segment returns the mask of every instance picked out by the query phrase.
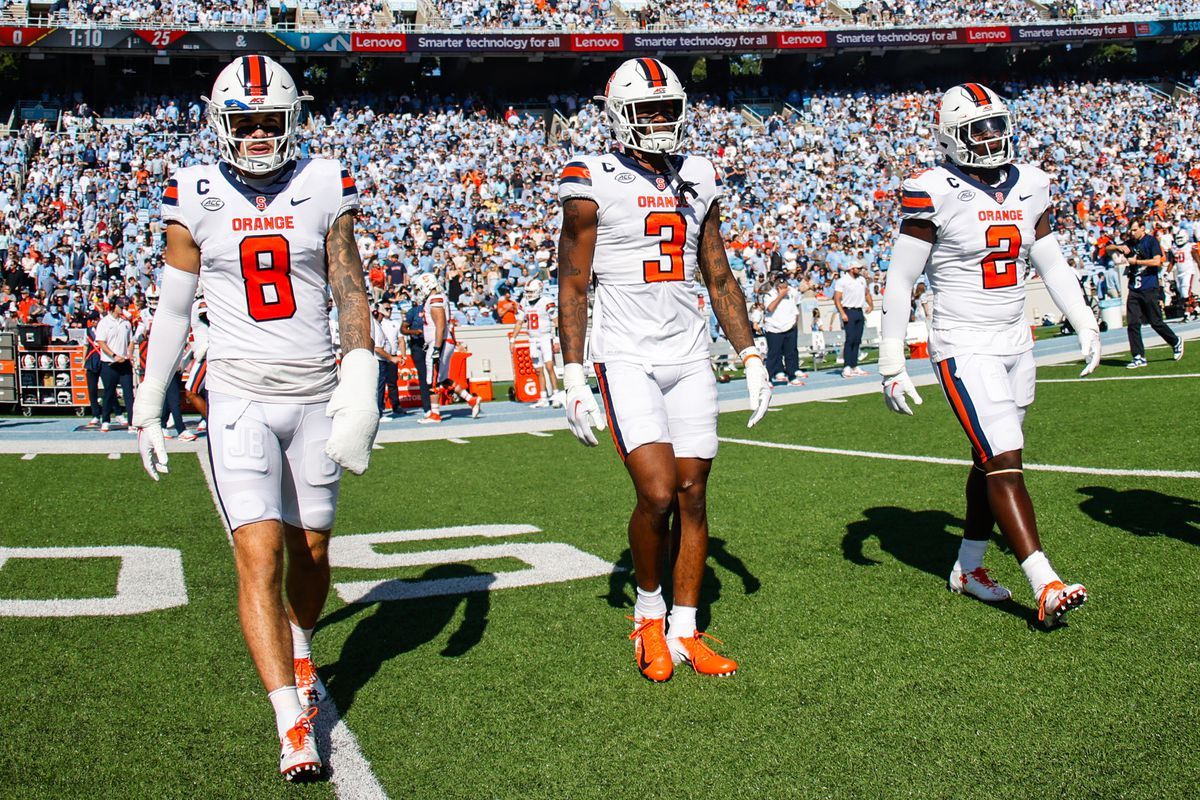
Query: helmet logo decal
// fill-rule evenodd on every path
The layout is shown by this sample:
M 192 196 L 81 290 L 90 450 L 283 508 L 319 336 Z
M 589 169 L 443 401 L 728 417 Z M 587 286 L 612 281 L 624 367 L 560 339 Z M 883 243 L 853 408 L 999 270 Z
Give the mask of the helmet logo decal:
M 226 108 L 236 108 L 242 110 L 251 110 L 250 106 L 236 99 L 231 98 L 226 100 L 224 104 Z

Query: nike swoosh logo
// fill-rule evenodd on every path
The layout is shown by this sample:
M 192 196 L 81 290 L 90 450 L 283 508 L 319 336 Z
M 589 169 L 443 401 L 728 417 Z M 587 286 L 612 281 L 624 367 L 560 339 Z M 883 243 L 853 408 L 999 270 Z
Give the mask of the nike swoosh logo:
M 579 409 L 582 404 L 581 400 L 576 400 L 572 412 L 573 416 L 578 417 L 578 413 Z
M 293 199 L 295 198 L 290 199 L 291 206 L 297 206 L 311 199 L 311 196 L 299 200 Z
M 1029 199 L 1033 195 L 1024 195 L 1026 196 L 1021 196 L 1020 195 L 1019 200 L 1024 201 Z
M 643 648 L 639 647 L 638 649 L 637 656 L 638 665 L 640 670 L 644 671 L 651 665 L 651 661 L 647 658 Z

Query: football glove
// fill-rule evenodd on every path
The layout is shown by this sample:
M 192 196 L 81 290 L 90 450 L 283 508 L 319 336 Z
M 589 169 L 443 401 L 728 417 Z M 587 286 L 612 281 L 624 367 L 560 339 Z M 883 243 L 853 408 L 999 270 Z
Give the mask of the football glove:
M 428 378 L 428 382 L 432 386 L 438 385 L 438 380 L 440 372 L 440 364 L 442 353 L 442 346 L 432 347 L 431 358 L 431 374 Z
M 1066 314 L 1068 321 L 1074 329 L 1077 335 L 1080 348 L 1085 364 L 1080 377 L 1086 376 L 1093 372 L 1098 365 L 1101 357 L 1101 346 L 1099 328 L 1091 308 L 1080 304 L 1071 308 Z
M 904 345 L 899 338 L 885 338 L 880 341 L 879 354 L 879 370 L 883 379 L 882 383 L 885 403 L 891 411 L 908 415 L 914 415 L 906 399 L 911 399 L 916 406 L 924 403 L 907 373 L 903 351 Z
M 911 399 L 915 405 L 924 404 L 922 400 L 906 371 L 906 369 L 897 374 L 883 379 L 883 391 L 886 405 L 892 411 L 912 416 L 913 412 L 906 399 Z
M 355 474 L 362 474 L 368 467 L 380 419 L 376 396 L 379 366 L 376 356 L 367 348 L 357 348 L 342 357 L 339 383 L 329 401 L 326 414 L 332 418 L 331 431 L 325 447 L 325 454 L 336 463 Z
M 742 359 L 749 397 L 751 414 L 746 427 L 751 428 L 760 421 L 767 412 L 773 391 L 773 387 L 761 355 L 755 346 L 751 346 L 740 352 L 738 356 Z
M 168 458 L 161 423 L 161 418 L 167 386 L 161 381 L 147 376 L 139 384 L 132 410 L 130 424 L 137 429 L 139 451 L 144 469 L 153 480 L 158 481 L 160 474 L 169 473 Z
M 606 429 L 606 419 L 600 411 L 584 372 L 583 365 L 578 363 L 567 363 L 564 368 L 564 386 L 566 393 L 565 409 L 568 425 L 575 436 L 584 445 L 594 447 L 598 442 L 592 428 L 602 431 Z

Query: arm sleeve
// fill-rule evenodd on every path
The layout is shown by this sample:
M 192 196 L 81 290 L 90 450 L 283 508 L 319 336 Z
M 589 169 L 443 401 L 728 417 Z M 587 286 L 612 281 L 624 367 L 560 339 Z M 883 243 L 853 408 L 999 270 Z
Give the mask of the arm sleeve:
M 1030 261 L 1045 284 L 1054 302 L 1067 318 L 1075 330 L 1099 329 L 1094 316 L 1084 297 L 1082 290 L 1074 272 L 1066 262 L 1056 237 L 1052 233 L 1037 240 L 1030 249 Z
M 909 320 L 913 288 L 917 280 L 924 271 L 932 250 L 932 244 L 901 233 L 893 246 L 892 257 L 886 276 L 885 289 L 881 304 L 882 308 L 881 339 L 894 339 L 903 344 Z
M 558 192 L 560 202 L 575 198 L 591 200 L 599 204 L 593 184 L 590 168 L 581 160 L 570 160 L 563 169 L 559 179 Z
M 147 353 L 146 376 L 166 384 L 174 374 L 187 339 L 191 316 L 191 310 L 199 275 L 168 266 L 164 269 L 160 289 L 159 305 L 155 315 Z

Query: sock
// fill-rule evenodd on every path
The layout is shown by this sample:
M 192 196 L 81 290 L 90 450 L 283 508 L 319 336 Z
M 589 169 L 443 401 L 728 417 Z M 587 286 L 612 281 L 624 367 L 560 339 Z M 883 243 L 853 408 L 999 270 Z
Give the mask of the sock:
M 677 605 L 673 605 L 668 621 L 668 629 L 667 638 L 687 638 L 693 636 L 696 630 L 696 622 L 697 608 Z
M 988 546 L 988 539 L 976 540 L 962 538 L 955 567 L 963 573 L 969 573 L 982 566 L 983 558 Z
M 289 621 L 289 625 L 291 630 L 293 651 L 293 659 L 311 658 L 311 642 L 313 634 L 313 629 L 304 629 Z
M 1044 553 L 1039 550 L 1030 555 L 1025 561 L 1021 562 L 1021 567 L 1030 583 L 1036 599 L 1045 585 L 1053 581 L 1059 580 L 1058 575 L 1053 569 Z
M 667 608 L 662 596 L 661 586 L 651 591 L 642 590 L 641 586 L 637 588 L 637 599 L 634 609 L 635 619 L 653 618 L 658 619 L 667 616 Z
M 294 725 L 297 719 L 303 712 L 295 686 L 291 685 L 279 688 L 269 693 L 268 698 L 273 706 L 278 735 L 281 740 Z

